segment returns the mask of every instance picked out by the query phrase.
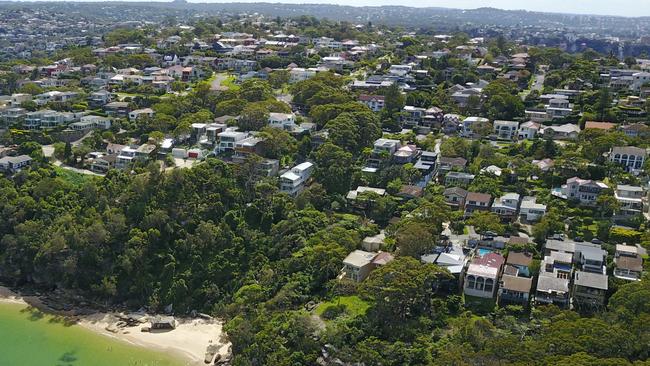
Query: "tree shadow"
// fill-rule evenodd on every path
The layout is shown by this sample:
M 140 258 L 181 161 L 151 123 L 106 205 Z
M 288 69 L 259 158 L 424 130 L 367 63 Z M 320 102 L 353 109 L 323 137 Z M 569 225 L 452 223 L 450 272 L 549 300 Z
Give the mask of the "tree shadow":
M 65 327 L 69 327 L 76 324 L 77 323 L 77 319 L 73 317 L 57 315 L 53 315 L 49 320 L 48 322 L 50 323 L 59 324 L 63 325 Z
M 28 320 L 33 321 L 38 321 L 43 319 L 45 315 L 43 312 L 36 308 L 32 306 L 29 306 L 25 308 L 20 310 L 21 313 L 27 313 L 28 315 Z
M 49 323 L 53 323 L 60 324 L 66 327 L 72 326 L 77 323 L 77 319 L 73 317 L 53 314 L 49 314 L 50 316 L 48 320 Z M 31 321 L 37 321 L 44 320 L 46 313 L 33 306 L 29 306 L 19 311 L 22 313 L 28 315 L 27 319 Z

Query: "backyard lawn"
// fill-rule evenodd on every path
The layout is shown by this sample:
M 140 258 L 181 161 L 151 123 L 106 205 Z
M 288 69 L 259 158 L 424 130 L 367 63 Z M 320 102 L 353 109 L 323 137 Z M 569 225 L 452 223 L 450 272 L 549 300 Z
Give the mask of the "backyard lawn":
M 346 310 L 346 315 L 352 318 L 360 315 L 364 315 L 369 307 L 369 304 L 357 296 L 340 296 L 333 299 L 329 301 L 323 302 L 316 307 L 315 312 L 320 317 L 326 309 L 331 306 L 344 305 Z

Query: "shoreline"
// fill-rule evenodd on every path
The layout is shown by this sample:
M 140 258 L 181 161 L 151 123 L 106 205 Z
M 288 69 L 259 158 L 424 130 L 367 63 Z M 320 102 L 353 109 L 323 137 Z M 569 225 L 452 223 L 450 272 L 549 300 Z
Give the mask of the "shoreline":
M 176 318 L 178 323 L 175 329 L 166 331 L 141 332 L 141 328 L 147 325 L 148 314 L 136 314 L 141 320 L 135 324 L 121 324 L 126 315 L 118 312 L 96 312 L 85 315 L 77 315 L 72 311 L 59 311 L 49 308 L 38 296 L 23 296 L 4 286 L 0 286 L 0 303 L 17 304 L 35 308 L 44 313 L 64 317 L 71 322 L 94 333 L 139 347 L 155 351 L 172 353 L 189 366 L 204 365 L 205 354 L 208 347 L 213 346 L 217 354 L 224 358 L 229 353 L 230 343 L 222 340 L 225 335 L 222 330 L 223 323 L 216 319 L 207 320 L 198 318 Z

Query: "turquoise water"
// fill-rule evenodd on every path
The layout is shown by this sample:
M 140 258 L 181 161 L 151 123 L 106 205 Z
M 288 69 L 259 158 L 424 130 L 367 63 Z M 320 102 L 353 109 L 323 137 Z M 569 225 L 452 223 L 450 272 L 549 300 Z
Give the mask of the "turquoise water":
M 80 326 L 71 324 L 62 318 L 46 314 L 24 305 L 0 303 L 0 366 L 123 366 L 180 366 L 186 364 L 176 356 L 154 351 L 139 347 L 95 333 Z
M 479 248 L 478 251 L 479 256 L 481 256 L 481 257 L 485 255 L 493 252 L 493 250 L 485 248 Z

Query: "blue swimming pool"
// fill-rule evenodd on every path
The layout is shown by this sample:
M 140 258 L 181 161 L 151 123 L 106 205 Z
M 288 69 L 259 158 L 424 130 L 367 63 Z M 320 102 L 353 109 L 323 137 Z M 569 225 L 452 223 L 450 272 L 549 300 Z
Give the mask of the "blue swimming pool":
M 485 255 L 493 252 L 493 250 L 486 248 L 479 248 L 478 251 L 479 256 L 481 256 L 481 257 Z

